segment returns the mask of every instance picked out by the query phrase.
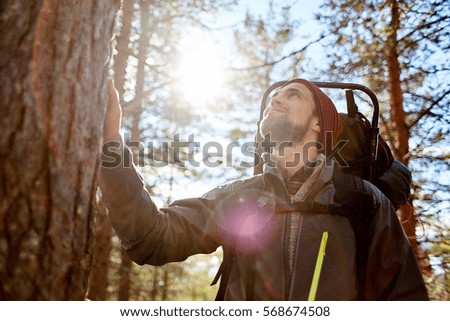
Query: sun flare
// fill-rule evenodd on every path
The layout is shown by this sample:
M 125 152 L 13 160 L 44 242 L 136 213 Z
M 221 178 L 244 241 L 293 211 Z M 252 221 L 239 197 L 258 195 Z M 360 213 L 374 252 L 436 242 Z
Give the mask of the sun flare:
M 180 92 L 183 97 L 194 106 L 200 106 L 213 101 L 225 95 L 226 76 L 223 52 L 219 46 L 206 36 L 201 34 L 192 34 L 184 39 L 185 45 L 182 46 L 182 51 L 181 58 L 178 63 L 178 70 L 179 76 L 177 81 Z

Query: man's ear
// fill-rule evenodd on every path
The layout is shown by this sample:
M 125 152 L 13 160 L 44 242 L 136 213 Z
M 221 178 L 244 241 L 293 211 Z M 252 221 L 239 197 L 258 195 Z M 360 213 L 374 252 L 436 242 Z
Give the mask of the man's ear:
M 321 128 L 319 122 L 319 118 L 317 117 L 313 117 L 311 120 L 310 126 L 313 131 L 317 133 L 320 133 L 321 132 Z

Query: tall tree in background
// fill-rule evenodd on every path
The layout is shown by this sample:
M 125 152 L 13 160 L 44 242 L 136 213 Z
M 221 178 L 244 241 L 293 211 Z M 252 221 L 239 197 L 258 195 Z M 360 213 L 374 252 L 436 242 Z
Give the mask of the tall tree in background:
M 0 298 L 12 300 L 82 300 L 86 294 L 92 251 L 92 225 L 95 207 L 96 181 L 102 135 L 102 127 L 107 98 L 108 61 L 110 57 L 110 40 L 113 33 L 114 18 L 121 1 L 1 1 L 0 6 L 0 77 L 2 81 L 0 88 L 0 109 L 2 134 L 0 138 L 0 195 Z
M 172 87 L 173 80 L 174 58 L 178 49 L 178 43 L 183 29 L 188 25 L 201 25 L 200 14 L 208 12 L 210 14 L 233 5 L 234 1 L 225 0 L 195 1 L 169 1 L 161 2 L 149 0 L 134 1 L 130 0 L 123 3 L 123 11 L 119 23 L 120 30 L 116 41 L 116 54 L 114 58 L 114 77 L 123 109 L 123 128 L 126 140 L 132 142 L 132 151 L 136 152 L 134 159 L 147 181 L 149 176 L 158 178 L 158 185 L 163 185 L 168 180 L 173 180 L 172 175 L 157 167 L 153 168 L 146 163 L 149 158 L 154 157 L 161 163 L 161 146 L 156 144 L 163 140 L 171 140 L 179 127 L 189 124 L 190 117 L 189 110 L 180 110 L 179 103 Z M 104 274 L 96 277 L 104 290 L 106 283 L 101 280 L 107 276 L 114 276 L 109 282 L 120 300 L 133 299 L 147 297 L 139 291 L 148 291 L 158 298 L 173 298 L 173 282 L 166 281 L 176 279 L 183 271 L 181 265 L 160 267 L 153 273 L 146 273 L 146 267 L 136 267 L 122 252 L 119 256 L 114 250 L 110 259 L 115 263 L 103 267 Z M 139 158 L 142 142 L 156 142 L 153 155 L 146 155 L 145 168 Z M 170 197 L 149 186 L 152 197 L 162 199 L 164 203 Z M 187 176 L 194 177 L 193 171 L 179 170 Z M 167 166 L 175 167 L 172 159 L 167 159 Z M 154 275 L 150 283 L 145 281 L 148 274 Z M 98 235 L 105 249 L 107 240 Z M 102 251 L 101 255 L 106 257 L 108 253 Z M 108 268 L 112 269 L 111 273 L 105 273 Z M 96 281 L 91 277 L 91 286 Z M 141 142 L 139 148 L 135 142 Z M 153 283 L 156 288 L 150 289 Z M 118 246 L 117 241 L 113 246 Z M 104 261 L 99 257 L 99 261 Z
M 448 203 L 448 195 L 444 196 L 439 191 L 443 188 L 448 191 L 450 182 L 437 180 L 433 182 L 429 180 L 430 171 L 449 173 L 448 153 L 445 149 L 448 145 L 449 117 L 450 85 L 448 81 L 449 61 L 445 54 L 449 47 L 450 23 L 450 9 L 446 1 L 440 0 L 431 1 L 391 0 L 362 1 L 350 0 L 342 1 L 326 0 L 317 19 L 324 22 L 334 45 L 325 49 L 331 66 L 330 73 L 334 79 L 363 81 L 376 92 L 380 94 L 381 101 L 385 106 L 382 115 L 383 132 L 388 139 L 395 157 L 413 169 L 414 179 L 422 184 L 416 186 L 415 195 L 419 210 L 423 210 L 426 202 L 432 203 L 435 210 L 432 217 L 428 218 L 425 211 L 421 213 L 431 227 L 443 215 L 442 206 Z M 416 236 L 416 216 L 410 203 L 398 210 L 399 217 L 420 261 L 425 275 L 429 277 L 431 272 L 423 251 L 419 248 Z M 428 238 L 448 243 L 448 234 L 445 230 Z M 448 257 L 441 256 L 438 261 L 443 262 L 444 271 L 448 271 Z M 430 198 L 428 189 L 433 189 L 438 192 Z M 427 169 L 425 175 L 421 175 L 424 161 Z M 431 142 L 435 149 L 426 148 Z M 437 232 L 433 229 L 432 234 Z

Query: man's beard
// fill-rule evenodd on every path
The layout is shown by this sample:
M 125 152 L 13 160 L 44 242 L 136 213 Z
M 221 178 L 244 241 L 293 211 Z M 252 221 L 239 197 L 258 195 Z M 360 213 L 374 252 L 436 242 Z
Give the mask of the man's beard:
M 307 126 L 295 126 L 289 119 L 286 115 L 281 115 L 279 116 L 272 116 L 264 118 L 261 123 L 260 129 L 260 133 L 264 138 L 268 138 L 265 136 L 269 134 L 270 142 L 275 142 L 279 148 L 282 143 L 294 143 L 302 141 L 306 134 L 308 129 Z M 309 119 L 307 123 L 309 123 Z

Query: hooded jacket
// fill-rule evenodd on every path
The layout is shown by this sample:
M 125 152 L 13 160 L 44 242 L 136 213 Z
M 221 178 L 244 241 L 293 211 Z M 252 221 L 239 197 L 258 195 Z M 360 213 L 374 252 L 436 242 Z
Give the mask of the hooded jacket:
M 250 265 L 253 270 L 252 281 L 255 300 L 308 300 L 314 287 L 315 300 L 355 300 L 361 297 L 366 300 L 428 300 L 427 292 L 417 261 L 390 202 L 376 187 L 359 178 L 364 193 L 373 197 L 375 208 L 372 220 L 367 230 L 368 258 L 364 273 L 366 281 L 363 294 L 358 297 L 355 258 L 356 250 L 354 230 L 346 217 L 327 213 L 300 213 L 298 232 L 293 244 L 294 258 L 290 268 L 288 257 L 289 230 L 293 213 L 277 213 L 275 204 L 289 204 L 291 200 L 282 176 L 277 168 L 265 166 L 264 173 L 215 188 L 201 197 L 178 200 L 167 207 L 158 209 L 145 188 L 143 180 L 133 166 L 109 163 L 104 154 L 99 180 L 102 193 L 102 199 L 108 210 L 110 220 L 122 243 L 123 249 L 136 264 L 162 265 L 169 262 L 182 261 L 194 254 L 211 253 L 221 246 L 228 251 L 233 251 L 234 257 L 225 293 L 225 300 L 247 300 L 246 286 Z M 336 190 L 332 182 L 334 166 L 325 166 L 314 184 L 314 191 L 308 200 L 324 205 L 332 204 Z M 129 152 L 118 139 L 114 153 L 122 159 L 129 157 Z

